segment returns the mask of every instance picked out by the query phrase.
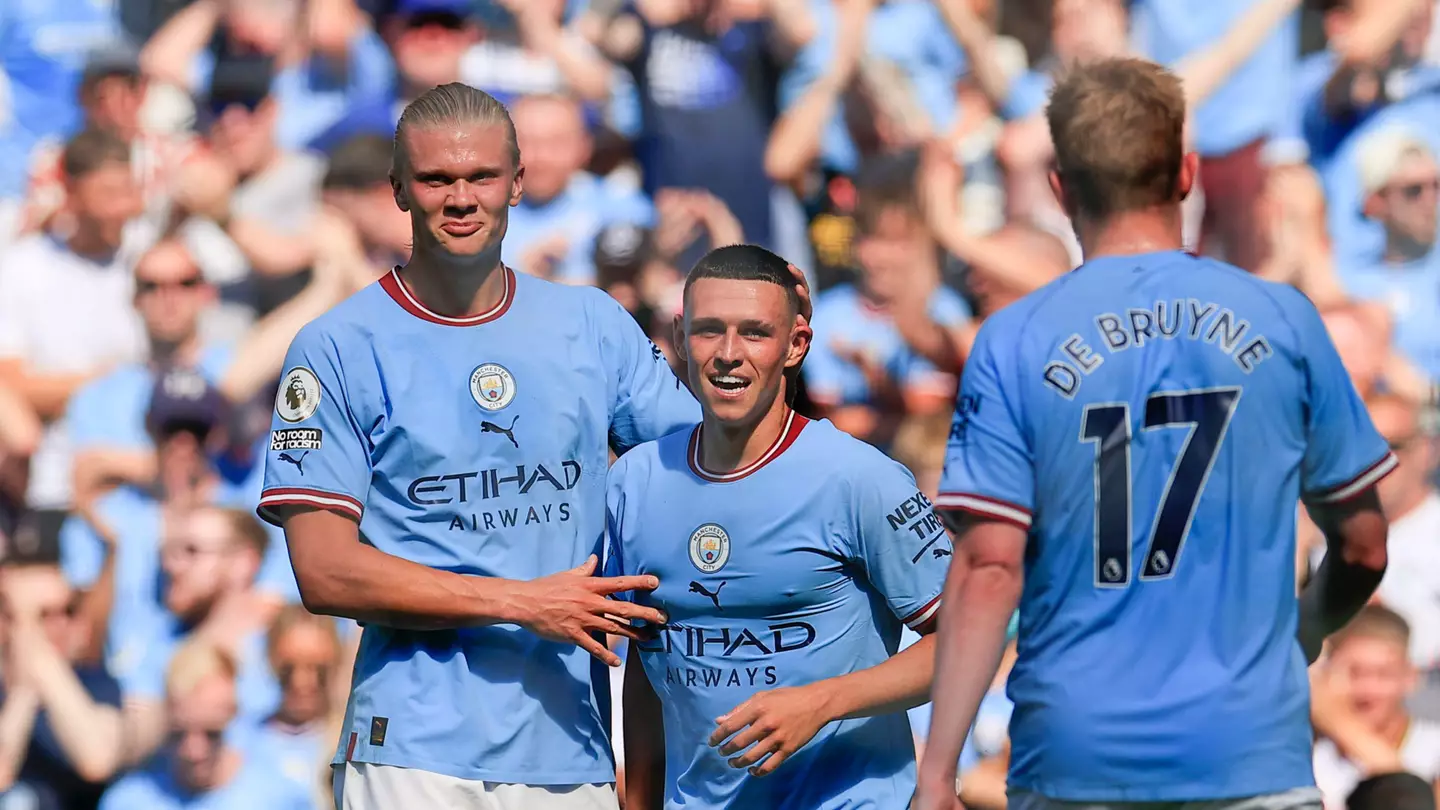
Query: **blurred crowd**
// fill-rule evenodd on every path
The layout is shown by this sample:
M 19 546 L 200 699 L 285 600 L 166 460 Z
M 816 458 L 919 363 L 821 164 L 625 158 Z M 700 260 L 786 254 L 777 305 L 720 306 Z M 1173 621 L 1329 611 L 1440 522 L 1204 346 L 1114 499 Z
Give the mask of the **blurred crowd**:
M 1431 0 L 255 0 L 0 0 L 0 810 L 327 807 L 328 769 L 359 632 L 353 623 L 312 616 L 301 608 L 281 535 L 254 519 L 274 388 L 287 344 L 303 324 L 407 259 L 410 230 L 389 186 L 392 129 L 405 103 L 433 85 L 460 81 L 491 92 L 511 109 L 525 166 L 523 203 L 512 210 L 503 259 L 515 269 L 562 283 L 597 285 L 618 299 L 669 356 L 682 272 L 710 246 L 753 241 L 801 266 L 815 291 L 815 343 L 803 370 L 797 406 L 889 452 L 934 496 L 956 385 L 975 331 L 986 316 L 1076 266 L 1079 249 L 1048 188 L 1047 90 L 1057 72 L 1078 61 L 1135 52 L 1171 66 L 1184 80 L 1192 111 L 1186 136 L 1202 157 L 1201 189 L 1186 204 L 1192 248 L 1306 292 L 1321 310 L 1357 386 L 1404 465 L 1381 486 L 1392 523 L 1390 567 L 1376 603 L 1339 636 L 1313 675 L 1317 773 L 1329 810 L 1399 807 L 1407 782 L 1432 786 L 1440 775 L 1440 511 L 1432 414 L 1440 371 L 1440 33 Z M 967 807 L 1003 808 L 1008 711 L 1001 673 L 961 761 Z M 1325 550 L 1312 525 L 1298 537 L 1297 576 L 1302 580 Z M 924 706 L 912 713 L 920 747 L 928 720 Z M 1130 329 L 1167 328 L 1134 311 Z

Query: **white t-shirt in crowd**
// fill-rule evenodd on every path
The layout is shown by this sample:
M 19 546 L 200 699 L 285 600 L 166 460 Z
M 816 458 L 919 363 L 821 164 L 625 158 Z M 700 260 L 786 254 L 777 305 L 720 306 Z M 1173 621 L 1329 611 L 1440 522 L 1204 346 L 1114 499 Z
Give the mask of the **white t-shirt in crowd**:
M 1316 743 L 1313 760 L 1316 782 L 1322 793 L 1325 810 L 1345 810 L 1347 798 L 1354 787 L 1367 776 L 1343 755 L 1332 741 L 1322 738 Z M 1412 720 L 1399 751 L 1402 764 L 1406 770 L 1428 781 L 1434 781 L 1440 774 L 1440 725 L 1420 720 Z
M 31 372 L 43 374 L 90 373 L 118 363 L 141 361 L 146 356 L 147 344 L 142 324 L 133 306 L 134 281 L 127 252 L 102 262 L 75 255 L 62 240 L 50 235 L 38 235 L 19 240 L 0 255 L 0 357 L 21 359 Z M 53 509 L 69 507 L 71 478 L 70 449 L 63 418 L 48 425 L 32 462 L 27 500 L 32 508 Z
M 1381 602 L 1405 618 L 1411 629 L 1410 657 L 1420 669 L 1431 669 L 1440 664 L 1440 494 L 1432 491 L 1419 506 L 1402 516 L 1391 519 L 1388 536 L 1389 564 L 1377 592 Z

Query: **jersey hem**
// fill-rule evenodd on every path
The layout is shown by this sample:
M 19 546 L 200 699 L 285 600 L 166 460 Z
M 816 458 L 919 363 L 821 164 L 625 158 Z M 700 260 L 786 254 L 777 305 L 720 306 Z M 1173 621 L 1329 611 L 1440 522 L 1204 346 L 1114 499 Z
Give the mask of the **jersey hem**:
M 452 763 L 421 759 L 407 756 L 379 756 L 372 750 L 348 757 L 344 756 L 344 751 L 338 752 L 331 762 L 331 766 L 342 766 L 347 763 L 369 764 L 414 769 L 465 780 L 543 787 L 596 784 L 600 785 L 615 784 L 614 770 L 602 770 L 595 773 L 557 772 L 503 772 L 464 766 Z
M 1007 797 L 1018 791 L 1024 791 L 1062 802 L 1105 803 L 1142 803 L 1159 802 L 1174 803 L 1228 801 L 1315 788 L 1314 780 L 1297 783 L 1294 779 L 1245 785 L 1231 789 L 1216 789 L 1213 784 L 1193 783 L 1169 784 L 1163 787 L 1118 789 L 1113 786 L 1100 787 L 1062 782 L 1050 782 L 1020 779 L 1010 775 L 1007 786 Z
M 344 494 L 309 488 L 283 487 L 275 487 L 263 491 L 256 509 L 257 514 L 264 522 L 282 528 L 282 523 L 278 515 L 273 511 L 273 507 L 285 505 L 305 506 L 336 513 L 359 522 L 363 516 L 363 506 L 358 499 Z
M 959 511 L 985 518 L 1008 523 L 1027 530 L 1032 526 L 1032 516 L 1030 510 L 1012 502 L 973 493 L 959 492 L 940 492 L 934 501 L 934 506 L 938 509 L 948 511 Z
M 1308 502 L 1333 504 L 1347 501 L 1357 496 L 1376 484 L 1396 469 L 1399 463 L 1393 452 L 1388 451 L 1380 459 L 1363 469 L 1359 474 L 1340 484 L 1306 495 L 1304 499 Z

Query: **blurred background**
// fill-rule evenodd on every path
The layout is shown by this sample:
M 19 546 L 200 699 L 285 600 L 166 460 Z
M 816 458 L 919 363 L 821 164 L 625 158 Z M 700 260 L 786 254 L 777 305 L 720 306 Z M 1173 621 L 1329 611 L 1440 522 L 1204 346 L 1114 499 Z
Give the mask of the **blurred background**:
M 1043 111 L 1052 76 L 1077 61 L 1133 52 L 1173 67 L 1192 103 L 1187 138 L 1202 157 L 1201 189 L 1188 201 L 1187 244 L 1306 293 L 1322 311 L 1357 386 L 1404 464 L 1381 488 L 1392 521 L 1391 566 L 1378 597 L 1313 671 L 1317 774 L 1329 809 L 1377 806 L 1376 776 L 1405 770 L 1432 788 L 1440 771 L 1440 519 L 1431 413 L 1440 372 L 1440 38 L 1427 0 L 0 0 L 0 810 L 327 807 L 328 770 L 358 632 L 353 623 L 315 617 L 301 609 L 281 536 L 253 519 L 274 386 L 288 342 L 302 325 L 408 257 L 409 220 L 394 207 L 388 177 L 394 123 L 407 101 L 434 85 L 458 80 L 493 93 L 510 107 L 526 167 L 525 200 L 513 211 L 503 259 L 517 270 L 568 284 L 597 285 L 615 296 L 668 354 L 682 273 L 712 244 L 762 243 L 804 268 L 815 292 L 815 338 L 797 406 L 893 454 L 935 495 L 957 378 L 982 319 L 1075 266 L 1079 249 L 1045 182 L 1052 151 Z M 1003 808 L 1008 705 L 999 679 L 961 761 L 968 807 Z M 1325 550 L 1317 532 L 1302 520 L 1296 574 L 1302 580 Z M 913 711 L 918 747 L 929 719 Z

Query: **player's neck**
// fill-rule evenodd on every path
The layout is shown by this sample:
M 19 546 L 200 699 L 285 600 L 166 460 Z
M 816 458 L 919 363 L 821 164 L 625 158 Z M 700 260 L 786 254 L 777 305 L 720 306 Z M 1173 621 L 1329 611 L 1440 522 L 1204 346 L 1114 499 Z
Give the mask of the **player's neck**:
M 400 278 L 422 305 L 433 312 L 447 317 L 464 318 L 494 310 L 506 293 L 506 283 L 498 247 L 494 250 L 460 262 L 434 252 L 416 250 L 410 261 L 399 270 Z
M 729 473 L 755 463 L 775 445 L 784 430 L 790 407 L 778 396 L 776 402 L 757 422 L 749 425 L 740 425 L 722 422 L 709 414 L 705 416 L 700 437 L 699 459 L 705 471 L 715 473 Z
M 1077 221 L 1074 226 L 1086 261 L 1108 256 L 1121 256 L 1182 250 L 1184 246 L 1180 207 L 1176 205 L 1117 213 L 1100 222 Z

